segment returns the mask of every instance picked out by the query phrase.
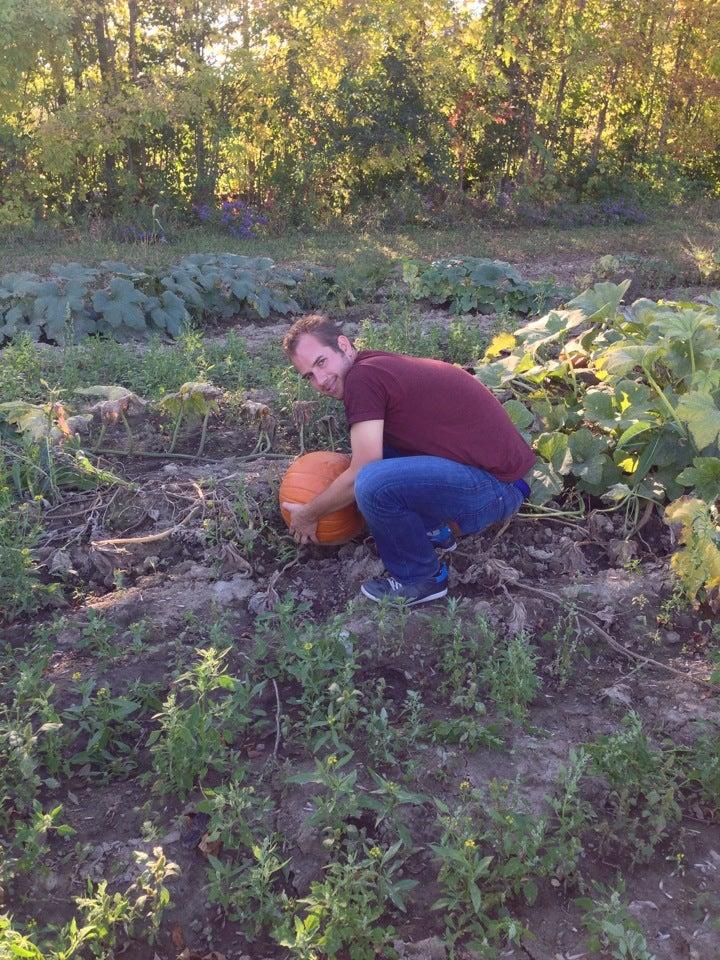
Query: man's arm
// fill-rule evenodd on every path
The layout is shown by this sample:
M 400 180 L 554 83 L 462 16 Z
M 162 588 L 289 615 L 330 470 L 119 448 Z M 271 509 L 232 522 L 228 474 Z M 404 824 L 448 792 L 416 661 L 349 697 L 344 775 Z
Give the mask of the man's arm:
M 368 463 L 382 459 L 384 420 L 373 420 L 358 422 L 351 427 L 350 434 L 352 455 L 349 467 L 333 481 L 328 488 L 306 505 L 282 504 L 291 514 L 290 529 L 302 543 L 312 540 L 317 543 L 315 533 L 318 520 L 323 516 L 348 505 L 354 501 L 354 486 L 356 477 L 360 469 Z

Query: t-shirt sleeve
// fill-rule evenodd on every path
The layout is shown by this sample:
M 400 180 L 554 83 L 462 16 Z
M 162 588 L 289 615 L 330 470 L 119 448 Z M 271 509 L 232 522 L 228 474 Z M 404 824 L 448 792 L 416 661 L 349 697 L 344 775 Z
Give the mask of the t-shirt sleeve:
M 387 381 L 394 379 L 387 372 L 362 363 L 351 369 L 346 379 L 343 399 L 348 426 L 368 420 L 385 420 L 392 384 Z

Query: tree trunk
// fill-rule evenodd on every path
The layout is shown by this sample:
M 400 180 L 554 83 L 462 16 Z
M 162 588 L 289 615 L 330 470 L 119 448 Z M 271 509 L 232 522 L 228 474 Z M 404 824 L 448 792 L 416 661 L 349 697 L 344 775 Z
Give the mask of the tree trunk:
M 589 158 L 587 169 L 589 176 L 593 173 L 598 165 L 602 139 L 607 121 L 607 116 L 610 100 L 615 90 L 620 70 L 618 64 L 614 64 L 612 68 L 611 75 L 609 81 L 609 88 L 603 100 L 598 119 Z
M 105 98 L 112 97 L 115 91 L 115 76 L 112 46 L 108 35 L 105 6 L 101 3 L 94 17 L 94 29 L 97 57 Z M 117 193 L 116 157 L 109 151 L 105 151 L 103 163 L 105 186 L 105 213 L 110 212 Z
M 128 32 L 128 62 L 130 77 L 133 84 L 137 83 L 138 75 L 137 46 L 137 21 L 138 17 L 137 0 L 128 0 L 129 27 Z
M 677 102 L 676 90 L 679 72 L 685 49 L 685 43 L 689 34 L 687 13 L 680 26 L 677 43 L 672 75 L 669 84 L 669 88 L 657 141 L 657 149 L 659 153 L 664 153 L 667 147 L 667 137 L 673 111 Z

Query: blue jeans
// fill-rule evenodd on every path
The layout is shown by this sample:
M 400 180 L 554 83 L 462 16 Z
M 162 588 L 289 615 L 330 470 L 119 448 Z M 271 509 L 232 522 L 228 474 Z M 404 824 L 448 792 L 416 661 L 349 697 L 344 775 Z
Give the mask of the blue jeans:
M 451 521 L 457 524 L 462 534 L 475 533 L 494 523 L 502 521 L 517 511 L 523 501 L 523 494 L 512 484 L 499 480 L 483 469 L 435 456 L 400 455 L 391 448 L 384 448 L 384 460 L 373 461 L 360 469 L 355 482 L 355 499 L 377 544 L 378 550 L 388 572 L 400 582 L 409 583 L 423 580 L 437 572 L 438 559 L 427 535 L 429 531 Z

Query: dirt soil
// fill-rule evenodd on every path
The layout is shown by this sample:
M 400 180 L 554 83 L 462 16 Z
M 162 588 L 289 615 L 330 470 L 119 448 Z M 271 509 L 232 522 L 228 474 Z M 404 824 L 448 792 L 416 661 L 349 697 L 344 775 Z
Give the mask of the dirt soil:
M 63 614 L 47 676 L 60 711 L 77 699 L 73 691 L 78 674 L 119 695 L 137 680 L 153 686 L 160 702 L 168 692 L 176 664 L 187 663 L 201 626 L 221 616 L 231 641 L 230 672 L 243 671 L 258 615 L 288 594 L 310 605 L 306 616 L 320 622 L 337 615 L 345 618 L 349 641 L 364 653 L 362 683 L 368 690 L 382 677 L 392 725 L 409 690 L 420 692 L 432 719 L 447 716 L 438 694 L 439 650 L 429 628 L 430 615 L 443 617 L 444 603 L 409 613 L 402 642 L 388 648 L 370 602 L 354 601 L 362 580 L 383 570 L 371 540 L 363 539 L 341 547 L 292 549 L 277 509 L 277 489 L 298 438 L 290 425 L 277 435 L 272 457 L 248 459 L 257 439 L 252 424 L 220 419 L 212 425 L 205 461 L 123 457 L 110 462 L 135 488 L 72 494 L 45 514 L 46 533 L 39 555 L 49 571 L 64 571 L 66 607 L 5 628 L 3 638 L 11 650 L 27 642 L 33 628 Z M 677 609 L 659 625 L 656 617 L 674 590 L 667 559 L 672 550 L 670 531 L 655 513 L 628 546 L 619 515 L 591 513 L 577 522 L 516 517 L 507 526 L 464 539 L 449 559 L 452 595 L 458 599 L 457 617 L 468 620 L 481 613 L 502 637 L 525 632 L 537 646 L 542 687 L 525 723 L 504 726 L 502 749 L 431 743 L 419 754 L 412 789 L 454 803 L 462 780 L 482 790 L 492 778 L 514 782 L 528 808 L 541 815 L 573 747 L 618 729 L 620 718 L 633 709 L 654 733 L 684 744 L 719 724 L 717 695 L 706 685 L 712 621 L 703 610 Z M 77 773 L 56 789 L 44 787 L 42 805 L 63 804 L 63 820 L 77 831 L 71 839 L 52 838 L 48 870 L 11 890 L 4 905 L 18 920 L 40 916 L 44 923 L 66 923 L 88 880 L 108 879 L 112 889 L 124 889 L 136 874 L 132 852 L 160 845 L 183 872 L 170 885 L 174 907 L 165 916 L 157 945 L 131 941 L 120 955 L 128 960 L 275 958 L 284 952 L 268 941 L 247 942 L 240 927 L 207 903 L 203 821 L 193 808 L 199 797 L 159 802 L 141 776 L 149 768 L 148 722 L 139 735 L 138 767 L 107 784 Z M 589 843 L 579 868 L 588 881 L 612 883 L 618 870 L 625 876 L 630 907 L 658 960 L 718 960 L 720 933 L 706 905 L 720 896 L 720 824 L 700 805 L 686 815 L 681 828 L 684 869 L 677 869 L 674 844 L 661 847 L 649 865 L 631 867 L 626 855 Z M 285 775 L 311 768 L 310 756 L 279 740 L 272 722 L 265 733 L 234 745 L 253 776 L 263 777 L 276 805 L 275 828 L 288 839 L 283 858 L 290 858 L 289 892 L 302 897 L 321 876 L 330 855 L 309 820 L 313 787 L 288 787 Z M 566 960 L 605 955 L 588 951 L 574 891 L 546 879 L 533 906 L 513 902 L 513 912 L 533 933 L 521 946 L 502 948 L 500 957 L 536 960 Z M 420 849 L 406 865 L 406 875 L 419 881 L 397 933 L 398 956 L 420 960 L 445 958 L 441 915 L 429 909 L 439 894 L 430 842 L 437 841 L 431 810 L 411 807 L 406 820 Z M 583 611 L 627 652 L 623 654 L 587 622 L 580 622 L 579 651 L 563 686 L 558 679 L 553 629 L 566 621 L 568 604 Z M 112 624 L 118 656 L 105 661 L 88 650 L 83 631 L 94 613 Z M 237 521 L 231 507 L 241 487 L 260 530 L 250 551 L 234 536 L 223 536 Z M 281 336 L 285 323 L 257 328 L 241 327 L 253 353 L 260 342 Z M 146 624 L 141 650 L 133 649 L 132 626 Z M 276 701 L 270 686 L 262 703 L 272 718 Z M 280 702 L 286 703 L 293 690 L 279 684 Z M 354 760 L 362 771 L 367 759 L 359 749 Z M 489 703 L 487 721 L 498 719 Z

